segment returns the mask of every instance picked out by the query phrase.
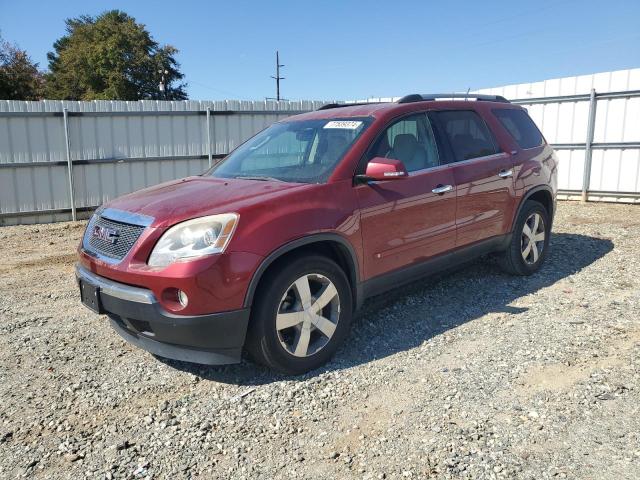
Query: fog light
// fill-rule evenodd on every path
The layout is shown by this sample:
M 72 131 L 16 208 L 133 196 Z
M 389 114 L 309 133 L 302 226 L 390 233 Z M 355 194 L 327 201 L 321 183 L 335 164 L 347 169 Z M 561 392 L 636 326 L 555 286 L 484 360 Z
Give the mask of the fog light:
M 178 290 L 178 300 L 182 307 L 186 307 L 188 304 L 188 297 L 186 293 L 181 290 Z

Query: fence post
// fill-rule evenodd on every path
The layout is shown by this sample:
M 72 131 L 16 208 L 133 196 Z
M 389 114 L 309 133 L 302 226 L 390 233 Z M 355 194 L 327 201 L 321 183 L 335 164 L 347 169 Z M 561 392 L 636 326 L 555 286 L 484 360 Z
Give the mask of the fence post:
M 63 107 L 63 116 L 64 128 L 65 142 L 67 162 L 68 171 L 69 193 L 71 208 L 72 216 L 72 220 L 75 221 L 77 220 L 76 209 L 74 197 L 73 167 L 71 156 L 70 145 L 69 127 L 68 116 L 68 109 Z
M 211 135 L 210 123 L 211 115 L 211 108 L 207 106 L 206 113 L 206 118 L 207 140 L 207 144 L 208 164 L 210 168 L 212 165 L 212 158 Z
M 585 147 L 585 160 L 583 173 L 582 194 L 582 202 L 587 202 L 588 198 L 588 191 L 590 183 L 592 160 L 592 145 L 594 137 L 596 110 L 597 102 L 595 89 L 592 88 L 590 93 L 587 135 Z

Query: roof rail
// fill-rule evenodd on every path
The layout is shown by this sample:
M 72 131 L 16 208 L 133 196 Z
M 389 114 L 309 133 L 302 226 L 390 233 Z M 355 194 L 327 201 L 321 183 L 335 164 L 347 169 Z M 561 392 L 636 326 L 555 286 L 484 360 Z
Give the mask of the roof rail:
M 317 110 L 325 110 L 329 109 L 347 107 L 364 105 L 368 105 L 380 103 L 382 102 L 357 102 L 355 103 L 332 103 L 326 104 L 318 108 Z
M 410 103 L 424 101 L 432 101 L 438 99 L 474 99 L 480 101 L 491 101 L 505 103 L 510 103 L 507 99 L 502 96 L 496 95 L 475 94 L 469 93 L 470 94 L 462 93 L 446 93 L 444 94 L 413 94 L 407 95 L 399 99 L 397 103 L 401 104 L 406 103 Z

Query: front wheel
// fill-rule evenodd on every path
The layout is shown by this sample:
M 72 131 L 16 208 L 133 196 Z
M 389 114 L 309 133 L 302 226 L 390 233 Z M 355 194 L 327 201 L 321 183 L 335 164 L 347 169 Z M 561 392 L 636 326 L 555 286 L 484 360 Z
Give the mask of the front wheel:
M 542 265 L 548 252 L 550 236 L 550 223 L 549 214 L 541 203 L 529 199 L 525 204 L 516 220 L 515 226 L 509 246 L 500 256 L 500 265 L 505 271 L 513 275 L 530 275 L 537 271 Z
M 295 256 L 289 264 L 280 263 L 281 268 L 272 271 L 263 279 L 254 304 L 247 340 L 247 350 L 255 360 L 273 369 L 289 374 L 300 374 L 319 367 L 330 359 L 348 332 L 352 314 L 352 297 L 349 283 L 343 270 L 326 256 Z

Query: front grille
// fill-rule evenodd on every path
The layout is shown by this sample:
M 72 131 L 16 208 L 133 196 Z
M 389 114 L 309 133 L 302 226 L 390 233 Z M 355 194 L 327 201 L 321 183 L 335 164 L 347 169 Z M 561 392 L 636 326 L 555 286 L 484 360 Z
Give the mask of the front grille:
M 131 249 L 146 227 L 117 221 L 98 215 L 94 215 L 89 223 L 86 234 L 84 245 L 88 251 L 107 257 L 114 260 L 122 260 Z M 112 229 L 116 231 L 117 235 L 114 242 L 109 241 L 94 235 L 93 233 L 96 226 Z

